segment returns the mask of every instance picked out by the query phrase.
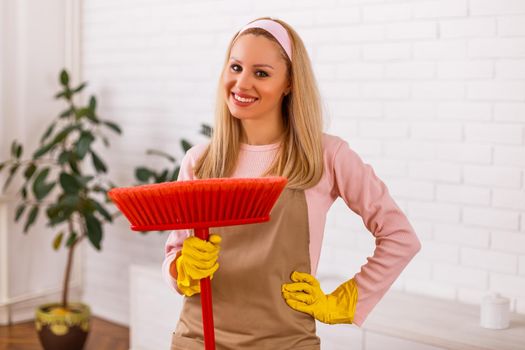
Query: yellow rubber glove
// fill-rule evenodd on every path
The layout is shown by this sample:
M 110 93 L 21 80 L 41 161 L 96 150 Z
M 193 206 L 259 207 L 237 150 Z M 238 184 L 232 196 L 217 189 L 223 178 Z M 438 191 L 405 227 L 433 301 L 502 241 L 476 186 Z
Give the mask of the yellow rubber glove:
M 188 297 L 200 292 L 200 279 L 207 277 L 213 278 L 213 275 L 219 266 L 217 261 L 219 253 L 221 238 L 219 235 L 211 234 L 208 242 L 192 236 L 184 240 L 180 256 L 176 259 L 177 279 L 177 286 L 182 293 Z
M 331 294 L 325 295 L 321 289 L 318 280 L 308 273 L 302 273 L 294 271 L 290 277 L 294 283 L 282 284 L 282 293 L 285 300 L 288 305 L 295 310 L 309 314 L 319 321 L 329 324 L 346 323 L 352 323 L 353 321 L 358 294 L 357 285 L 353 278 L 342 284 Z

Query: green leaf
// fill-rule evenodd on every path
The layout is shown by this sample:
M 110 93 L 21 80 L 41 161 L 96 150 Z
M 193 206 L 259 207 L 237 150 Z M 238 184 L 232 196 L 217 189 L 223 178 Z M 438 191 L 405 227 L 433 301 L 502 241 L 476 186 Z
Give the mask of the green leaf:
M 44 143 L 51 134 L 53 131 L 56 125 L 56 122 L 53 122 L 48 128 L 41 138 L 40 143 Z
M 87 84 L 86 82 L 82 83 L 78 86 L 78 87 L 73 90 L 73 93 L 75 93 L 79 92 L 84 89 Z
M 46 179 L 49 173 L 50 169 L 49 167 L 46 167 L 38 173 L 33 183 L 33 192 L 37 200 L 41 200 L 46 197 L 55 185 L 55 182 L 53 182 L 46 184 Z
M 67 92 L 65 91 L 66 90 L 62 91 L 58 93 L 55 96 L 54 94 L 55 99 L 57 99 L 61 97 L 66 96 Z
M 70 152 L 66 150 L 65 150 L 61 152 L 58 158 L 58 163 L 61 165 L 65 164 L 69 159 L 70 155 Z
M 46 167 L 39 171 L 39 172 L 33 183 L 33 189 L 35 192 L 35 187 L 37 187 L 42 186 L 42 185 L 45 181 L 49 173 L 50 169 L 49 167 Z
M 14 163 L 9 172 L 10 175 L 14 175 L 19 168 L 21 164 L 19 163 Z
M 93 199 L 91 199 L 91 200 L 94 205 L 96 209 L 108 222 L 112 222 L 112 217 L 110 213 L 104 208 L 104 206 L 97 201 Z
M 26 233 L 31 225 L 33 225 L 38 215 L 39 210 L 39 206 L 38 205 L 34 205 L 29 213 L 28 218 L 24 227 L 24 228 L 23 232 Z
M 27 199 L 27 188 L 24 186 L 21 191 L 22 196 L 24 200 Z
M 167 159 L 172 162 L 175 162 L 176 160 L 174 157 L 162 151 L 158 150 L 155 150 L 149 149 L 145 152 L 149 155 L 158 155 Z
M 15 217 L 15 222 L 19 222 L 18 221 L 23 213 L 26 207 L 26 205 L 25 204 L 21 204 L 17 207 Z
M 94 179 L 94 176 L 89 175 L 87 176 L 81 176 L 75 175 L 75 177 L 78 183 L 82 185 L 83 187 L 87 187 L 88 183 L 93 179 Z
M 157 176 L 156 181 L 157 183 L 161 183 L 167 181 L 168 171 L 168 169 L 165 169 L 161 174 Z
M 34 173 L 37 168 L 33 162 L 31 162 L 26 168 L 26 169 L 24 172 L 24 176 L 26 180 L 29 180 Z
M 109 121 L 103 121 L 101 122 L 110 128 L 115 132 L 118 134 L 120 134 L 122 133 L 121 129 L 116 123 Z
M 69 76 L 66 70 L 64 69 L 63 69 L 60 74 L 60 82 L 63 86 L 67 86 L 69 83 Z
M 88 106 L 88 111 L 86 115 L 88 119 L 96 124 L 99 124 L 100 122 L 98 118 L 96 117 L 95 113 L 96 105 L 97 105 L 95 96 L 92 95 L 90 98 Z
M 53 226 L 57 224 L 66 220 L 64 217 L 63 212 L 63 207 L 58 204 L 54 204 L 49 206 L 46 210 L 46 214 L 49 220 L 48 223 L 49 226 Z
M 61 222 L 67 221 L 66 220 L 66 218 L 64 218 L 62 206 L 59 205 L 55 203 L 56 204 L 49 205 L 46 209 L 46 214 L 48 218 L 47 226 L 52 227 Z
M 44 188 L 42 190 L 42 199 L 46 197 L 54 187 L 56 184 L 56 182 L 52 182 L 47 184 L 46 184 Z
M 7 165 L 9 161 L 5 161 L 5 162 L 0 163 L 0 170 L 1 172 L 3 168 Z
M 145 167 L 137 167 L 135 170 L 135 177 L 136 177 L 138 181 L 146 183 L 148 182 L 150 177 L 154 177 L 154 173 L 149 169 Z
M 66 245 L 68 248 L 72 246 L 77 239 L 77 233 L 74 231 L 70 233 L 66 243 Z
M 97 103 L 96 101 L 96 97 L 92 95 L 93 96 L 90 96 L 89 104 L 89 108 L 91 111 L 95 111 Z
M 80 211 L 84 214 L 92 214 L 94 213 L 96 209 L 95 204 L 91 198 L 86 198 L 81 200 L 80 209 Z
M 41 196 L 36 198 L 38 199 L 36 200 L 41 200 L 45 198 L 47 198 L 46 197 L 56 184 L 56 182 L 51 182 L 47 184 L 46 184 L 43 186 L 39 195 Z
M 7 178 L 3 188 L 5 191 L 9 185 L 14 177 L 14 176 L 16 172 L 19 168 L 20 167 L 20 163 L 14 163 L 16 164 L 12 165 L 9 171 L 9 173 L 8 178 Z
M 55 137 L 53 141 L 54 144 L 58 143 L 64 140 L 69 134 L 71 132 L 77 129 L 80 129 L 80 126 L 77 124 L 73 125 L 69 125 L 62 129 Z
M 55 237 L 53 241 L 53 248 L 54 250 L 58 250 L 62 241 L 64 234 L 63 230 L 62 232 L 61 230 Z
M 87 116 L 89 112 L 88 108 L 79 108 L 75 110 L 76 121 L 77 120 L 78 120 L 85 116 Z
M 19 144 L 16 150 L 16 158 L 19 159 L 20 159 L 21 156 L 23 151 L 23 146 L 20 144 Z
M 184 139 L 182 139 L 181 142 L 182 147 L 184 151 L 185 154 L 191 147 L 192 149 L 192 145 L 189 142 Z
M 211 138 L 212 137 L 213 129 L 212 127 L 206 124 L 201 124 L 201 129 L 200 133 L 203 135 Z
M 68 220 L 70 219 L 72 214 L 80 208 L 81 199 L 78 195 L 74 194 L 62 194 L 58 200 L 55 204 L 51 205 L 47 208 L 46 213 L 49 219 L 49 224 L 52 226 Z
M 74 194 L 65 194 L 60 198 L 59 203 L 62 207 L 67 209 L 68 208 L 72 210 L 76 210 L 80 206 L 81 200 L 81 199 L 78 195 Z
M 179 173 L 180 169 L 180 166 L 177 166 L 174 170 L 171 176 L 170 181 L 176 181 L 178 178 Z
M 103 161 L 99 158 L 95 152 L 91 151 L 92 161 L 94 166 L 98 173 L 99 172 L 104 172 L 104 174 L 107 170 L 107 168 Z
M 16 140 L 13 140 L 11 144 L 11 156 L 14 158 L 16 156 L 16 152 L 18 144 Z
M 49 152 L 56 144 L 57 143 L 51 142 L 47 144 L 38 149 L 33 155 L 33 159 L 35 160 L 45 154 Z
M 59 116 L 59 118 L 66 118 L 70 116 L 74 112 L 74 108 L 72 107 L 62 112 Z
M 107 137 L 103 136 L 101 136 L 104 144 L 107 148 L 108 147 L 110 146 L 110 143 Z
M 96 117 L 92 111 L 89 111 L 88 115 L 87 113 L 87 118 L 91 121 L 96 124 L 99 124 L 100 122 L 97 117 Z
M 69 194 L 76 194 L 82 189 L 82 185 L 79 183 L 75 177 L 67 173 L 62 172 L 61 174 L 60 172 L 59 178 L 60 184 L 64 191 L 65 192 Z
M 102 249 L 100 244 L 102 239 L 102 227 L 100 221 L 94 216 L 90 214 L 85 214 L 85 219 L 88 237 L 93 246 L 98 250 Z
M 85 155 L 89 149 L 91 145 L 91 144 L 95 139 L 91 132 L 85 131 L 83 131 L 76 145 L 76 153 L 79 159 L 83 159 Z
M 60 142 L 62 142 L 69 134 L 71 132 L 76 129 L 78 129 L 81 127 L 78 125 L 68 125 L 59 132 L 51 142 L 46 145 L 45 145 L 38 150 L 33 154 L 33 159 L 36 159 L 40 157 L 49 151 Z
M 68 163 L 72 171 L 77 174 L 80 174 L 80 171 L 77 164 L 77 159 L 75 153 L 71 152 L 70 152 L 68 160 Z

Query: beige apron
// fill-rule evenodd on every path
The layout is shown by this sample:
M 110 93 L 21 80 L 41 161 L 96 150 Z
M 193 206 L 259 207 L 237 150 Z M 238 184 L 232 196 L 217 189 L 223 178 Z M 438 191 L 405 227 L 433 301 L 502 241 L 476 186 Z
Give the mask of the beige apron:
M 304 191 L 285 188 L 272 210 L 270 221 L 262 223 L 216 228 L 211 228 L 210 233 L 220 234 L 222 238 L 218 269 L 211 282 L 216 346 L 216 350 L 256 349 L 287 350 L 320 350 L 320 339 L 316 336 L 315 321 L 310 315 L 294 310 L 287 305 L 281 294 L 281 284 L 291 282 L 290 275 L 294 270 L 310 273 L 308 210 Z M 172 337 L 172 350 L 204 350 L 200 297 L 200 293 L 190 297 L 186 297 L 177 327 Z

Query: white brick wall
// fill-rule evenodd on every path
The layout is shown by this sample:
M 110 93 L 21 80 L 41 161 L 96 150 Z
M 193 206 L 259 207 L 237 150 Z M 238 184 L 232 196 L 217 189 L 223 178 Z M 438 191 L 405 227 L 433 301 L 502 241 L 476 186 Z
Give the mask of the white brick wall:
M 290 23 L 302 37 L 310 54 L 331 122 L 328 131 L 346 139 L 376 170 L 416 228 L 424 248 L 392 288 L 471 303 L 477 303 L 486 291 L 495 290 L 512 298 L 512 309 L 525 314 L 525 136 L 525 0 L 441 0 L 270 1 L 258 2 L 236 1 L 119 1 L 85 0 L 83 12 L 83 75 L 90 83 L 90 90 L 99 95 L 100 115 L 114 118 L 124 126 L 124 137 L 114 140 L 112 170 L 122 183 L 130 182 L 132 167 L 148 159 L 143 156 L 146 148 L 159 148 L 181 156 L 178 142 L 181 137 L 202 141 L 197 132 L 200 122 L 212 123 L 214 93 L 227 42 L 236 30 L 253 18 L 264 15 L 279 17 Z M 152 234 L 143 238 L 128 232 L 123 223 L 107 229 L 103 253 L 88 252 L 86 294 L 95 311 L 125 323 L 127 319 L 127 266 L 132 261 L 161 263 L 164 237 Z M 342 280 L 351 277 L 373 252 L 373 240 L 358 218 L 339 200 L 329 213 L 319 274 L 338 273 Z

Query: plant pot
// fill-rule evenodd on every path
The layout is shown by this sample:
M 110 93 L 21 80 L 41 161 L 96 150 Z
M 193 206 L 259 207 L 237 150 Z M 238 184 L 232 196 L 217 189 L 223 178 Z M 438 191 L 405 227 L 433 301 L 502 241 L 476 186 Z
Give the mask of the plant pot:
M 40 305 L 36 310 L 35 325 L 41 344 L 45 350 L 79 350 L 83 349 L 90 327 L 90 307 L 82 303 L 68 303 L 68 310 L 64 310 L 59 302 Z

